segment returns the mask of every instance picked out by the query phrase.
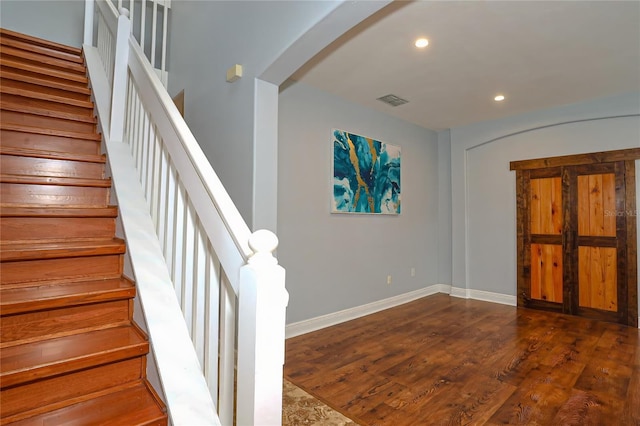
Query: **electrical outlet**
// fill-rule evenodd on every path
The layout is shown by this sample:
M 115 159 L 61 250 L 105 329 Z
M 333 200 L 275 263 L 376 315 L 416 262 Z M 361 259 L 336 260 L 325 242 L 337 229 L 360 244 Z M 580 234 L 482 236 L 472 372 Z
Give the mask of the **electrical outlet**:
M 416 273 L 415 274 L 415 269 L 413 266 L 410 271 L 411 277 L 415 277 Z
M 390 284 L 388 285 L 392 284 L 392 277 L 393 276 L 389 275 L 387 277 L 387 284 Z

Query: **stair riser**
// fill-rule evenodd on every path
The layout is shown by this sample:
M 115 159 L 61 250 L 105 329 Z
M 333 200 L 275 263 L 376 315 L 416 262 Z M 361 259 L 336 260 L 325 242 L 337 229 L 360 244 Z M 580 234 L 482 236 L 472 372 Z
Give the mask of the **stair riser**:
M 33 93 L 32 97 L 44 98 L 49 96 L 63 99 L 67 102 L 72 104 L 76 101 L 81 102 L 90 102 L 90 96 L 86 94 L 76 93 L 26 82 L 13 80 L 14 79 L 0 78 L 0 85 L 2 85 L 5 90 L 9 88 L 31 92 Z
M 81 117 L 93 117 L 94 113 L 93 108 L 71 105 L 40 99 L 30 97 L 26 97 L 15 94 L 2 93 L 1 98 L 3 101 L 21 104 L 25 106 L 57 111 L 77 115 Z
M 77 56 L 82 56 L 82 51 L 80 48 L 54 42 L 18 32 L 0 28 L 0 37 L 7 39 L 19 41 L 58 52 L 65 52 L 65 53 Z
M 61 71 L 70 74 L 75 74 L 84 76 L 86 72 L 82 64 L 67 61 L 36 53 L 28 52 L 27 51 L 10 47 L 3 47 L 3 57 L 21 63 L 43 67 L 46 67 L 47 69 Z
M 42 100 L 57 104 L 83 108 L 94 108 L 91 103 L 84 100 L 74 99 L 71 97 L 64 97 L 52 95 L 46 93 L 42 93 L 38 91 L 28 90 L 18 88 L 2 84 L 4 85 L 0 85 L 0 96 L 11 95 L 21 96 L 26 99 L 31 99 Z M 57 107 L 53 106 L 54 110 Z
M 119 347 L 118 349 L 108 353 L 96 354 L 80 358 L 70 359 L 68 361 L 34 368 L 9 374 L 4 374 L 2 379 L 3 387 L 17 386 L 37 380 L 42 380 L 62 374 L 67 374 L 89 368 L 135 357 L 144 356 L 148 353 L 149 349 L 148 341 L 139 344 Z
M 68 258 L 22 261 L 6 262 L 2 263 L 2 273 L 0 277 L 0 285 L 15 287 L 27 286 L 35 282 L 44 282 L 65 280 L 76 281 L 83 279 L 118 278 L 122 273 L 122 255 L 106 255 L 81 258 Z
M 0 231 L 3 240 L 10 241 L 41 240 L 52 239 L 61 240 L 67 238 L 85 238 L 90 235 L 93 238 L 111 238 L 115 233 L 115 219 L 111 218 L 51 218 L 45 217 L 41 218 L 27 217 L 5 217 L 0 223 Z
M 0 169 L 6 174 L 30 175 L 35 176 L 51 176 L 77 178 L 100 179 L 104 178 L 104 164 L 75 161 L 60 160 L 31 157 L 24 157 L 9 155 L 0 155 Z
M 58 78 L 54 76 L 36 73 L 38 72 L 27 71 L 17 68 L 6 66 L 2 66 L 2 76 L 11 80 L 24 81 L 24 82 L 36 84 L 42 86 L 65 90 L 69 90 L 74 92 L 87 94 L 88 88 L 88 84 L 77 81 L 66 80 L 62 78 Z
M 0 341 L 4 346 L 57 337 L 94 329 L 101 329 L 110 326 L 127 324 L 132 318 L 133 307 L 131 299 L 61 308 L 42 311 L 3 316 Z
M 0 183 L 0 197 L 3 203 L 14 204 L 37 205 L 64 205 L 87 206 L 107 206 L 109 199 L 109 188 L 81 187 L 48 185 L 26 184 Z
M 62 70 L 48 67 L 36 62 L 30 61 L 25 61 L 15 57 L 3 55 L 0 59 L 0 66 L 5 67 L 9 67 L 15 69 L 23 69 L 27 71 L 42 75 L 49 75 L 53 77 L 65 80 L 79 82 L 79 83 L 88 84 L 88 80 L 86 76 L 78 73 L 72 73 Z
M 66 405 L 65 400 L 75 402 L 84 400 L 87 394 L 99 392 L 107 388 L 121 385 L 139 380 L 144 377 L 146 368 L 145 356 L 132 359 L 41 381 L 27 384 L 19 387 L 4 389 L 0 392 L 0 398 L 3 402 L 0 406 L 0 411 L 3 421 L 14 421 L 46 411 L 48 405 L 54 405 L 58 408 Z
M 95 124 L 84 122 L 44 116 L 31 114 L 27 114 L 20 112 L 3 110 L 0 112 L 3 122 L 34 127 L 37 127 L 45 129 L 66 131 L 87 133 L 91 133 L 95 131 Z
M 84 62 L 81 56 L 74 54 L 28 43 L 14 37 L 6 36 L 7 35 L 0 37 L 0 42 L 5 46 L 11 47 L 29 52 L 36 53 L 58 59 L 74 63 L 83 64 Z
M 0 287 L 0 315 L 4 316 L 21 314 L 49 309 L 57 309 L 72 306 L 77 306 L 93 304 L 117 300 L 133 299 L 136 295 L 135 286 L 127 280 L 117 279 L 118 280 L 99 279 L 92 281 L 66 282 L 66 281 L 44 285 L 37 284 L 20 288 L 14 288 Z
M 73 139 L 59 136 L 35 134 L 3 129 L 0 132 L 3 146 L 18 147 L 43 150 L 48 151 L 64 152 L 82 154 L 100 154 L 100 142 L 91 140 Z

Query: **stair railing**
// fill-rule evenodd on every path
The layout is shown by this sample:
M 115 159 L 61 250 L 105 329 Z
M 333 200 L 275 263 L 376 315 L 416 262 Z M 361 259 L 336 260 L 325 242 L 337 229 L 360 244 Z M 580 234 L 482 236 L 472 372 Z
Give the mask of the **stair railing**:
M 110 0 L 87 0 L 85 24 L 93 27 L 96 14 L 97 35 L 95 45 L 85 44 L 84 49 L 124 232 L 162 388 L 172 424 L 176 425 L 235 424 L 244 426 L 258 424 L 276 425 L 281 423 L 285 312 L 288 300 L 283 269 L 272 254 L 279 242 L 271 231 L 261 230 L 251 233 L 171 99 L 132 33 L 127 9 L 117 10 Z

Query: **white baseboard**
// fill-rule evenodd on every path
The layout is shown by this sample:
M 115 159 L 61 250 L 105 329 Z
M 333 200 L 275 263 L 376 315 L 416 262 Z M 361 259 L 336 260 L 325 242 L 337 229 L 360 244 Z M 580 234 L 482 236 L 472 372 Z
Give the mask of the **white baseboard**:
M 417 299 L 438 293 L 444 293 L 454 297 L 492 302 L 512 306 L 517 306 L 517 298 L 516 296 L 479 290 L 460 288 L 445 284 L 435 284 L 425 288 L 389 298 L 356 307 L 286 325 L 285 333 L 286 338 L 294 337 L 374 313 L 386 309 L 401 305 Z M 640 329 L 640 316 L 638 322 Z
M 485 301 L 507 305 L 513 306 L 517 306 L 517 297 L 515 296 L 479 290 L 451 287 L 450 295 L 455 297 Z
M 389 298 L 352 308 L 286 325 L 285 332 L 285 337 L 290 338 L 311 332 L 387 309 L 407 303 L 417 299 L 438 293 L 444 293 L 454 297 L 479 300 L 503 304 L 507 305 L 516 306 L 517 300 L 516 296 L 506 295 L 478 290 L 457 288 L 446 284 L 435 284 L 425 288 Z
M 437 284 L 411 292 L 363 305 L 309 319 L 286 325 L 285 332 L 285 337 L 288 338 L 304 334 L 344 322 L 364 316 L 383 310 L 407 303 L 420 298 L 438 293 L 448 293 L 449 286 L 441 284 Z

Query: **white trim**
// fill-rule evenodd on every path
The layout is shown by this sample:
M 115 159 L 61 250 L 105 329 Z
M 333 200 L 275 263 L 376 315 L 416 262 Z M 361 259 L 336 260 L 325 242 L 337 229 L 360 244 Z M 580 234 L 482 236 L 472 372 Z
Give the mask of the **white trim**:
M 451 287 L 450 295 L 453 297 L 478 300 L 513 306 L 517 306 L 517 297 L 512 295 L 507 295 L 499 293 L 490 292 L 479 290 Z
M 374 313 L 410 302 L 417 299 L 438 293 L 448 294 L 453 297 L 478 300 L 513 306 L 517 306 L 517 300 L 516 296 L 502 294 L 478 290 L 459 288 L 446 284 L 435 284 L 428 287 L 356 307 L 289 324 L 286 326 L 285 333 L 286 338 L 294 337 Z
M 448 293 L 450 286 L 443 284 L 436 284 L 428 287 L 356 307 L 286 325 L 285 337 L 288 338 L 304 334 L 344 322 L 407 303 L 420 298 L 438 293 Z
M 455 287 L 451 286 L 449 292 L 450 296 L 455 297 L 468 299 L 470 296 L 468 292 L 468 289 Z
M 100 114 L 96 112 L 99 122 L 99 126 L 105 140 L 110 139 L 109 130 L 109 122 L 111 107 L 111 89 L 108 82 L 108 78 L 101 61 L 99 52 L 97 48 L 89 45 L 83 45 L 83 49 L 88 72 L 91 84 L 93 98 L 95 107 Z

